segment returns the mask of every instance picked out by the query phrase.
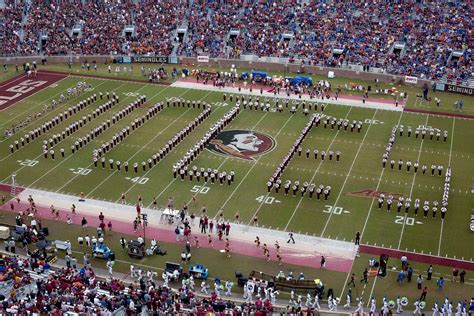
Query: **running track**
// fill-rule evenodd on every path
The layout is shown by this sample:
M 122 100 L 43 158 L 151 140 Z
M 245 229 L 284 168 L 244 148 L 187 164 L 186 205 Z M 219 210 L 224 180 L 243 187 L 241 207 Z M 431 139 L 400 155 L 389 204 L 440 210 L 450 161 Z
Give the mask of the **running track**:
M 400 260 L 401 256 L 406 255 L 409 261 L 413 260 L 414 261 L 429 264 L 447 266 L 455 268 L 469 270 L 474 271 L 474 262 L 471 262 L 463 260 L 457 260 L 452 258 L 448 258 L 430 255 L 415 253 L 406 251 L 402 251 L 394 249 L 390 249 L 379 247 L 361 244 L 359 248 L 360 253 L 370 254 L 379 257 L 382 253 L 387 254 L 390 258 L 390 260 Z
M 320 268 L 319 263 L 320 255 L 315 253 L 303 253 L 294 247 L 289 248 L 287 245 L 281 245 L 281 254 L 283 263 L 314 268 Z M 182 244 L 185 242 L 177 242 L 174 230 L 175 226 L 157 226 L 149 225 L 146 229 L 146 238 L 154 238 L 158 241 L 177 244 L 178 243 Z M 243 241 L 232 241 L 232 227 L 229 236 L 231 253 L 260 258 L 264 259 L 262 249 L 258 248 L 254 245 Z M 352 260 L 348 259 L 327 257 L 326 268 L 328 270 L 346 273 L 350 273 L 352 265 Z M 137 234 L 133 230 L 133 224 L 118 220 L 105 218 L 105 224 L 111 219 L 113 231 L 124 234 L 137 236 L 142 235 L 142 228 L 138 229 Z M 21 210 L 26 210 L 29 205 L 25 202 L 20 202 L 20 206 L 14 199 L 0 207 L 1 210 L 15 213 Z M 35 217 L 50 220 L 54 219 L 48 206 L 37 205 L 37 213 Z M 190 240 L 194 246 L 193 242 L 194 236 L 198 236 L 199 240 L 199 244 L 201 248 L 211 248 L 208 242 L 207 235 L 199 233 L 191 236 Z M 213 248 L 217 251 L 224 249 L 224 245 L 225 235 L 222 241 L 219 241 L 215 231 L 212 235 L 213 243 Z M 90 227 L 98 227 L 99 223 L 98 215 L 91 218 L 87 213 L 87 220 Z M 80 225 L 83 215 L 78 211 L 76 217 L 71 216 L 74 225 Z M 66 222 L 66 213 L 70 213 L 70 211 L 60 209 L 60 221 Z M 270 246 L 271 261 L 276 261 L 276 256 L 273 245 Z M 195 232 L 199 229 L 197 225 L 191 227 Z M 14 206 L 14 210 L 12 212 L 10 204 Z M 226 255 L 222 254 L 223 258 Z M 80 209 L 80 202 L 78 206 Z

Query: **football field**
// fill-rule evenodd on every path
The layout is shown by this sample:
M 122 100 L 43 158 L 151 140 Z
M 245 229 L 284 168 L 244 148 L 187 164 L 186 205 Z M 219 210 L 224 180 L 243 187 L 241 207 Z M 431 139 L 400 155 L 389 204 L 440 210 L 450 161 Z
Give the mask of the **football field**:
M 472 261 L 474 254 L 469 226 L 472 209 L 474 122 L 468 119 L 330 104 L 321 111 L 321 105 L 315 112 L 313 104 L 310 114 L 317 113 L 322 121 L 329 120 L 328 126 L 313 126 L 303 140 L 301 156 L 295 154 L 282 175 L 283 184 L 287 180 L 312 183 L 332 187 L 328 200 L 300 192 L 285 194 L 282 186 L 278 192 L 267 190 L 267 182 L 309 121 L 311 115 L 304 116 L 300 106 L 294 115 L 284 105 L 281 114 L 277 110 L 272 97 L 270 110 L 241 109 L 240 113 L 217 137 L 218 141 L 198 155 L 188 166 L 234 173 L 236 178 L 230 183 L 194 178 L 173 176 L 173 167 L 236 103 L 220 92 L 105 79 L 65 76 L 47 84 L 31 94 L 0 111 L 0 127 L 2 131 L 38 112 L 83 80 L 92 87 L 45 111 L 10 137 L 0 137 L 0 183 L 10 184 L 14 172 L 18 186 L 78 196 L 83 192 L 86 198 L 120 203 L 122 193 L 132 207 L 141 195 L 145 207 L 153 207 L 154 197 L 159 208 L 165 208 L 171 196 L 177 209 L 188 203 L 188 211 L 200 215 L 204 206 L 211 217 L 223 213 L 225 218 L 233 220 L 237 212 L 244 223 L 332 239 L 351 241 L 359 230 L 364 244 Z M 93 151 L 147 114 L 147 110 L 160 101 L 165 107 L 155 115 L 145 120 L 105 154 L 105 168 L 100 161 L 94 166 Z M 203 109 L 186 105 L 191 101 L 211 104 L 212 112 L 157 163 L 148 164 L 170 140 L 202 113 Z M 59 121 L 52 128 L 27 142 L 25 135 L 92 95 L 105 95 L 83 109 Z M 87 138 L 87 134 L 104 123 L 142 95 L 146 96 L 146 102 L 73 151 L 76 141 Z M 84 118 L 85 122 L 76 131 L 52 144 L 56 159 L 44 157 L 42 145 L 56 134 L 61 134 L 71 124 Z M 452 172 L 446 218 L 442 221 L 439 207 L 436 216 L 432 216 L 433 201 L 441 203 L 448 165 Z M 395 160 L 395 168 L 382 168 L 382 157 L 394 125 L 404 126 L 403 135 L 397 135 L 389 160 Z M 362 122 L 361 131 L 333 127 L 330 123 L 333 118 Z M 119 96 L 119 103 L 94 116 L 94 111 L 107 102 L 106 92 Z M 420 136 L 415 137 L 416 128 L 441 130 L 441 139 Z M 379 209 L 377 199 L 380 193 L 396 197 L 390 211 L 385 204 Z M 397 196 L 411 197 L 412 202 L 407 213 L 404 206 L 397 212 Z M 407 160 L 420 162 L 419 172 L 406 171 Z M 322 160 L 321 151 L 340 152 L 340 160 L 327 156 Z M 442 175 L 431 175 L 430 165 L 443 166 Z M 430 201 L 429 215 L 423 218 L 423 201 Z M 415 217 L 413 203 L 414 199 L 421 199 L 420 209 Z M 425 175 L 420 171 L 423 163 L 429 167 Z M 400 158 L 404 163 L 401 171 L 397 169 Z M 443 140 L 443 131 L 448 131 L 447 140 Z M 241 147 L 251 141 L 254 147 Z M 130 165 L 127 173 L 124 167 L 126 161 Z M 138 163 L 137 173 L 133 169 L 133 163 Z M 65 156 L 61 157 L 60 148 L 64 148 Z M 318 158 L 314 157 L 314 149 L 318 149 Z M 414 132 L 408 137 L 409 125 Z M 0 83 L 0 90 L 8 84 Z M 186 101 L 178 106 L 178 99 Z M 113 159 L 113 169 L 108 163 Z M 311 153 L 306 158 L 306 149 Z

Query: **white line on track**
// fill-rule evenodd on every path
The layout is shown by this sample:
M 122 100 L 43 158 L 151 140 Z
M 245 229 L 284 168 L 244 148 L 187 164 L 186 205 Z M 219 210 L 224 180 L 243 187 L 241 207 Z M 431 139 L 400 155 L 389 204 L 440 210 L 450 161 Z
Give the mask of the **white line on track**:
M 374 124 L 370 123 L 366 129 L 365 134 L 361 142 L 354 158 L 342 186 L 336 199 L 333 206 L 333 210 L 337 205 L 344 189 L 348 179 L 349 179 L 351 173 L 359 154 L 368 134 L 370 127 Z M 333 213 L 332 211 L 329 215 L 324 227 L 321 233 L 320 237 L 323 237 L 326 230 L 330 221 L 330 220 Z M 375 110 L 375 111 L 371 120 L 371 122 L 373 122 L 378 110 Z
M 71 154 L 72 155 L 70 155 L 64 159 L 59 163 L 42 175 L 32 183 L 29 186 L 33 185 L 38 182 L 38 181 L 61 165 L 65 162 L 69 160 L 70 158 L 76 156 Z M 15 171 L 17 172 L 21 170 L 27 166 L 24 166 Z M 147 86 L 144 86 L 139 89 L 134 92 L 137 92 L 146 87 Z M 41 154 L 34 158 L 34 160 L 35 160 L 43 155 Z M 153 98 L 161 93 L 163 90 L 159 92 L 154 96 L 151 98 Z M 4 182 L 10 177 L 8 177 L 4 179 L 3 182 Z M 130 97 L 125 97 L 122 101 L 128 98 Z M 114 90 L 111 91 L 115 91 L 115 88 Z M 165 87 L 164 91 L 166 89 Z
M 407 213 L 405 211 L 404 220 L 402 225 L 402 229 L 401 231 L 398 245 L 397 249 L 400 249 L 401 244 L 405 226 L 407 217 Z M 412 195 L 416 178 L 417 173 L 414 173 L 412 182 L 409 194 L 409 197 L 412 198 Z M 422 148 L 424 143 L 424 139 L 422 139 L 421 142 L 418 154 L 417 161 L 420 161 L 421 154 L 422 152 Z M 424 125 L 427 126 L 429 118 L 428 114 L 426 117 L 426 121 Z
M 227 204 L 233 196 L 237 191 L 240 186 L 251 172 L 256 165 L 257 165 L 259 161 L 262 156 L 259 156 L 254 162 L 254 163 L 250 169 L 249 167 L 249 169 L 245 175 L 236 187 L 228 197 L 221 207 L 220 206 L 219 210 L 222 210 Z M 290 115 L 288 119 L 287 120 L 274 137 L 276 139 L 294 115 Z M 255 125 L 254 128 L 256 127 Z
M 453 121 L 451 135 L 451 139 L 449 156 L 448 163 L 448 167 L 452 166 L 451 165 L 452 152 L 454 135 L 455 123 L 456 118 L 454 116 Z M 444 227 L 444 220 L 442 220 L 441 223 L 440 233 L 438 246 L 438 250 L 437 255 L 440 256 L 442 240 Z
M 305 197 L 303 195 L 299 200 L 291 216 L 283 230 L 286 231 L 290 223 L 294 217 L 298 209 L 302 202 Z M 337 130 L 330 144 L 326 150 L 326 153 L 331 148 L 336 139 L 339 134 L 340 130 Z M 312 183 L 318 172 L 322 164 L 322 160 L 321 160 L 317 168 L 313 174 L 309 182 L 310 183 Z M 258 208 L 254 215 L 255 216 L 256 216 L 259 210 L 263 205 L 264 199 Z M 346 113 L 345 120 L 348 117 L 353 107 L 349 107 L 349 111 Z M 268 196 L 270 192 L 266 195 Z
M 363 236 L 369 220 L 373 206 L 375 202 L 375 198 L 373 198 L 370 205 L 368 214 L 367 215 L 364 225 L 361 231 L 361 240 Z M 383 178 L 384 173 L 385 169 L 383 167 L 380 175 L 381 176 L 379 176 L 377 185 L 375 190 L 376 192 L 378 191 Z M 398 120 L 397 125 L 400 125 L 401 120 L 403 115 L 405 112 L 401 112 Z

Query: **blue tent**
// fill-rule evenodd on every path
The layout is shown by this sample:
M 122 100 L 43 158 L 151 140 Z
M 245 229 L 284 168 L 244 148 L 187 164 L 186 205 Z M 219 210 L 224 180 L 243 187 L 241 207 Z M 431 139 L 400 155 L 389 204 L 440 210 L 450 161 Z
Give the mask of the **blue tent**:
M 300 76 L 292 78 L 292 79 L 290 83 L 292 85 L 297 85 L 301 83 L 307 85 L 312 85 L 312 78 L 310 77 L 309 77 Z
M 251 73 L 252 79 L 264 79 L 268 76 L 267 72 L 259 71 L 252 71 L 252 75 Z
M 258 81 L 259 80 L 264 79 L 268 76 L 267 72 L 259 71 L 252 71 L 250 75 L 250 79 L 251 78 Z M 249 73 L 244 71 L 240 77 L 241 80 L 247 80 L 249 77 Z

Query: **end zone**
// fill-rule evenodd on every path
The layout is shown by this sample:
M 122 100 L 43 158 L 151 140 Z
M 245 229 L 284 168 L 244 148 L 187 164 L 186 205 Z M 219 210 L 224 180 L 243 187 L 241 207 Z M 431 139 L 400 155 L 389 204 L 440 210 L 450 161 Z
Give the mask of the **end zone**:
M 30 96 L 67 77 L 67 74 L 54 74 L 38 72 L 36 76 L 28 78 L 26 75 L 22 74 L 7 81 L 0 85 L 0 111 L 4 110 L 18 102 Z

